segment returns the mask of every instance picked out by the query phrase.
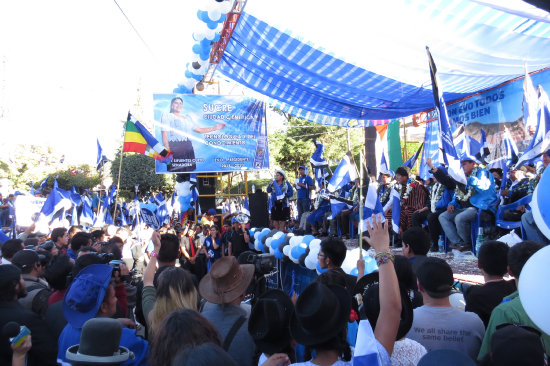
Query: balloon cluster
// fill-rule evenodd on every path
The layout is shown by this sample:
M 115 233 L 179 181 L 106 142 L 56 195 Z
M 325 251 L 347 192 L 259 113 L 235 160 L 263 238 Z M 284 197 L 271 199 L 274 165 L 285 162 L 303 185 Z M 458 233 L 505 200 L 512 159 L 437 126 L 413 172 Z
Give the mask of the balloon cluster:
M 254 245 L 254 249 L 266 253 L 270 253 L 280 260 L 289 260 L 307 269 L 314 270 L 319 274 L 327 271 L 319 266 L 318 255 L 322 241 L 311 235 L 297 236 L 292 233 L 287 234 L 277 230 L 251 228 L 250 233 Z M 345 273 L 357 276 L 358 270 L 356 265 L 360 248 L 347 251 L 346 257 L 341 266 Z M 365 261 L 365 275 L 378 270 L 375 259 L 364 250 L 360 253 Z
M 193 33 L 193 38 L 195 42 L 192 48 L 191 62 L 188 62 L 186 66 L 185 77 L 172 92 L 176 93 L 190 93 L 197 82 L 201 81 L 209 66 L 209 62 L 212 45 L 220 39 L 221 31 L 223 28 L 223 24 L 227 17 L 226 14 L 233 9 L 234 0 L 226 0 L 222 1 L 212 0 L 199 0 L 199 9 L 197 12 L 197 17 L 200 22 L 200 26 L 196 27 L 197 31 Z

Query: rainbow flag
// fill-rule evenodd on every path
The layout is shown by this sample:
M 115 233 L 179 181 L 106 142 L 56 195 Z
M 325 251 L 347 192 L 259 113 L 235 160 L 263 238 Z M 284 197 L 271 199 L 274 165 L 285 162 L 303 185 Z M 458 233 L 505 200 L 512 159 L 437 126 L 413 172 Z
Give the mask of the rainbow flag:
M 123 152 L 134 152 L 152 157 L 158 161 L 165 162 L 171 158 L 172 153 L 150 134 L 148 130 L 137 120 L 129 112 L 125 128 L 125 134 L 124 139 Z

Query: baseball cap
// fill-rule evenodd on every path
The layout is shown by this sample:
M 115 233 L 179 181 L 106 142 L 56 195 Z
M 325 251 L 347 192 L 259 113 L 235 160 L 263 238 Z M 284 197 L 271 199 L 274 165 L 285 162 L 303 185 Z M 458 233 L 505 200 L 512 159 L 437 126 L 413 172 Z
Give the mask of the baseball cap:
M 453 284 L 454 282 L 452 269 L 446 261 L 440 258 L 432 257 L 428 257 L 417 270 L 417 278 L 419 282 L 431 298 L 443 298 L 449 296 L 452 290 Z
M 207 213 L 209 214 L 207 215 L 216 215 L 217 213 L 215 209 L 211 208 L 212 209 L 209 209 Z
M 36 263 L 46 258 L 44 255 L 39 254 L 33 250 L 26 249 L 17 252 L 12 259 L 12 263 L 17 266 L 22 270 L 26 269 L 33 266 Z
M 305 170 L 306 169 L 305 166 L 301 165 L 301 167 L 300 165 L 298 169 L 301 170 L 299 169 L 304 169 Z
M 80 329 L 87 320 L 95 317 L 104 298 L 111 279 L 112 271 L 112 267 L 106 264 L 92 264 L 82 269 L 75 278 L 67 291 L 63 301 L 63 309 L 65 317 L 70 324 L 75 328 Z

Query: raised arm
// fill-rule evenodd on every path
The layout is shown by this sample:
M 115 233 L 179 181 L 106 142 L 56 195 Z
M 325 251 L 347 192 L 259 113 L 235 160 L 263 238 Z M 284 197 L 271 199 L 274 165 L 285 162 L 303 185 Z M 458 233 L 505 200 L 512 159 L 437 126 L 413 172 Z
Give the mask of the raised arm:
M 381 222 L 381 216 L 372 215 L 372 224 L 367 222 L 367 228 L 370 238 L 364 237 L 365 240 L 375 249 L 377 262 L 379 266 L 379 289 L 380 311 L 374 332 L 375 337 L 384 347 L 390 356 L 392 354 L 399 325 L 402 307 L 398 281 L 393 262 L 394 257 L 389 250 L 389 240 L 388 227 Z

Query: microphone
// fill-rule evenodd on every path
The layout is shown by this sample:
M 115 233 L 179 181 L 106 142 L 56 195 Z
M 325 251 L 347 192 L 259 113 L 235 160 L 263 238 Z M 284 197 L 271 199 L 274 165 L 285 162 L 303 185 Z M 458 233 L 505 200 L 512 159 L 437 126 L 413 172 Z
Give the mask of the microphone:
M 21 326 L 16 322 L 11 321 L 3 326 L 2 331 L 3 336 L 9 338 L 11 343 L 17 345 L 15 346 L 20 346 L 31 332 L 25 325 Z

